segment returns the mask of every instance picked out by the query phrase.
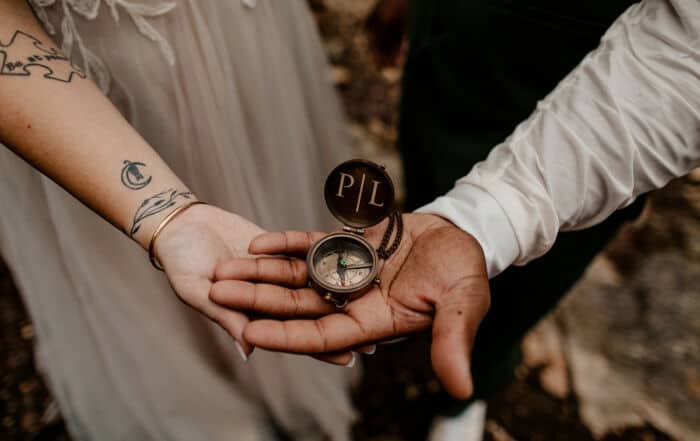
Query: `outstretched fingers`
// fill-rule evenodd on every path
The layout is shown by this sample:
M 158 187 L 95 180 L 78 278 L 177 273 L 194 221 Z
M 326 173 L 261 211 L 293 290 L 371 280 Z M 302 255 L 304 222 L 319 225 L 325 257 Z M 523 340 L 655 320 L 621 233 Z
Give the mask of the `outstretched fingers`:
M 215 271 L 215 280 L 219 281 L 226 280 L 241 280 L 253 282 L 261 282 L 293 287 L 303 287 L 307 285 L 308 275 L 305 261 L 299 259 L 273 258 L 259 257 L 261 258 L 236 258 L 222 263 L 218 265 Z
M 276 254 L 299 255 L 305 255 L 314 243 L 325 236 L 325 233 L 315 232 L 291 231 L 277 232 L 264 233 L 256 237 L 250 244 L 249 249 L 249 254 Z
M 211 308 L 210 317 L 234 339 L 238 344 L 246 359 L 253 352 L 254 346 L 247 342 L 243 336 L 244 328 L 249 322 L 248 318 L 245 314 L 214 305 Z
M 316 354 L 345 351 L 353 348 L 362 346 L 382 339 L 385 333 L 368 331 L 367 327 L 351 316 L 344 313 L 335 313 L 313 320 L 291 320 L 287 321 L 269 320 L 258 320 L 250 322 L 244 331 L 244 337 L 250 344 L 269 350 L 296 353 Z
M 208 297 L 216 304 L 237 310 L 243 310 L 266 316 L 289 318 L 318 317 L 336 312 L 335 308 L 323 299 L 312 288 L 293 289 L 273 284 L 255 283 L 237 280 L 223 280 L 213 284 Z
M 207 294 L 211 289 L 212 283 L 207 279 L 202 277 L 184 276 L 170 276 L 170 282 L 177 293 L 179 298 L 186 304 L 202 313 L 221 327 L 239 344 L 246 357 L 253 352 L 254 347 L 244 340 L 243 334 L 245 326 L 249 323 L 249 319 L 247 315 L 242 312 L 223 307 L 213 302 L 208 298 Z

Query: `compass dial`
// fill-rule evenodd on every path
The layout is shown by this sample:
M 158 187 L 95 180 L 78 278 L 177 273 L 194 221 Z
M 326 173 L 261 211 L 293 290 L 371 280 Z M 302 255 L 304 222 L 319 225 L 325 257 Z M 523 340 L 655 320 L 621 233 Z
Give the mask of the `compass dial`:
M 365 241 L 349 236 L 341 234 L 328 237 L 313 250 L 311 257 L 311 275 L 313 280 L 324 289 L 334 292 L 352 292 L 364 288 L 375 279 L 376 272 L 376 260 L 374 252 Z

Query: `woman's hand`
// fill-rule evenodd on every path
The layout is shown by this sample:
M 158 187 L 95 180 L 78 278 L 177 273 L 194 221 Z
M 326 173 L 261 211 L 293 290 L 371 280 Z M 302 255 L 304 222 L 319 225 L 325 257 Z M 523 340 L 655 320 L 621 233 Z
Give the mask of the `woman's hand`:
M 483 253 L 475 239 L 439 216 L 423 214 L 406 214 L 404 218 L 404 236 L 397 252 L 380 267 L 381 284 L 350 304 L 341 312 L 322 300 L 317 292 L 307 287 L 306 266 L 304 260 L 283 258 L 236 259 L 220 264 L 216 271 L 217 281 L 211 292 L 211 299 L 221 305 L 287 320 L 269 319 L 253 321 L 246 326 L 244 336 L 249 343 L 269 350 L 313 354 L 336 353 L 351 350 L 374 343 L 432 329 L 432 360 L 436 373 L 450 393 L 461 399 L 471 395 L 470 355 L 476 331 L 490 304 L 489 288 Z M 250 254 L 304 254 L 323 233 L 284 232 L 263 234 L 251 243 Z M 368 230 L 364 237 L 376 247 L 381 240 L 387 221 Z
M 174 290 L 182 301 L 202 313 L 225 329 L 235 339 L 247 357 L 254 349 L 242 337 L 244 328 L 249 321 L 245 314 L 213 303 L 209 298 L 210 290 L 214 282 L 215 269 L 218 264 L 239 257 L 247 256 L 247 249 L 252 239 L 263 232 L 261 228 L 234 214 L 209 205 L 196 205 L 187 209 L 176 217 L 165 227 L 155 243 L 155 255 L 163 267 Z

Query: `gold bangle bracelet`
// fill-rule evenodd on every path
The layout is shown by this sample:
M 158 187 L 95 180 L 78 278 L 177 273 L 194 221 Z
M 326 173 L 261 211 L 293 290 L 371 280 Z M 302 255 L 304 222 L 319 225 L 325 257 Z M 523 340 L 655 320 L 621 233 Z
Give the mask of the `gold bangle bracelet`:
M 164 271 L 164 269 L 157 260 L 154 253 L 155 242 L 158 237 L 164 228 L 178 215 L 194 205 L 205 204 L 205 202 L 199 201 L 192 201 L 177 208 L 163 219 L 153 233 L 149 242 L 148 251 L 150 262 L 158 271 Z

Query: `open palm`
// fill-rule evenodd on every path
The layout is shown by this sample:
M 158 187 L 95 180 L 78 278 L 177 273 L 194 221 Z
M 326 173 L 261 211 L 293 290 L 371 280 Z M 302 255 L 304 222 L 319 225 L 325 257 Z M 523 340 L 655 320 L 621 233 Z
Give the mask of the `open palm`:
M 253 349 L 243 338 L 243 331 L 249 320 L 244 313 L 220 306 L 209 299 L 209 293 L 214 282 L 215 269 L 219 263 L 238 257 L 248 256 L 247 249 L 252 239 L 265 231 L 237 215 L 209 205 L 196 205 L 186 210 L 169 224 L 157 240 L 155 249 L 157 258 L 163 266 L 172 287 L 180 299 L 221 326 L 238 342 L 245 353 L 249 354 Z
M 307 286 L 307 274 L 305 260 L 275 257 L 262 257 L 255 259 L 235 259 L 218 266 L 210 297 L 215 303 L 238 310 L 253 312 L 266 318 L 250 322 L 245 328 L 244 337 L 249 344 L 270 350 L 311 354 L 339 354 L 374 343 L 432 329 L 432 361 L 436 372 L 448 391 L 457 397 L 467 398 L 472 390 L 469 362 L 472 344 L 479 324 L 488 310 L 490 298 L 483 253 L 475 239 L 440 217 L 424 214 L 406 214 L 404 218 L 404 236 L 398 251 L 380 266 L 381 283 L 340 311 L 322 299 L 317 292 Z M 265 233 L 251 243 L 250 254 L 268 254 L 298 255 L 306 253 L 322 233 L 289 232 Z M 385 223 L 366 231 L 365 238 L 376 247 L 380 243 Z

